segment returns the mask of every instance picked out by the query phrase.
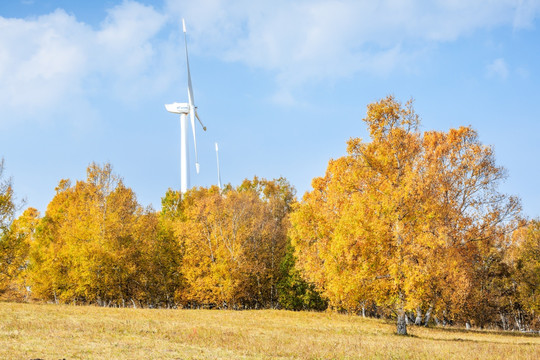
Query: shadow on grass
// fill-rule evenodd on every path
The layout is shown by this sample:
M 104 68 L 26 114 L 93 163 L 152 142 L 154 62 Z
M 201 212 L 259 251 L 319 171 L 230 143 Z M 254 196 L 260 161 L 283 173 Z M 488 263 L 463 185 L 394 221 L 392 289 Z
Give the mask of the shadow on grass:
M 434 341 L 445 342 L 464 342 L 475 343 L 496 344 L 505 344 L 497 341 L 484 340 L 468 339 L 458 338 L 446 339 L 436 338 L 427 336 L 423 336 L 421 337 L 417 337 L 418 339 L 422 339 Z M 517 346 L 537 346 L 537 344 L 536 343 L 528 342 L 525 342 L 521 343 L 507 343 L 508 345 Z
M 419 339 L 422 338 L 417 335 L 411 334 L 409 333 L 405 335 L 401 334 L 396 333 L 398 332 L 393 332 L 393 336 L 394 335 L 398 337 L 405 338 L 417 338 Z
M 435 326 L 423 327 L 421 328 L 431 329 L 438 330 L 445 332 L 452 333 L 475 334 L 496 335 L 506 336 L 521 337 L 526 337 L 539 338 L 540 334 L 536 333 L 504 330 L 475 329 L 471 329 L 448 327 L 443 327 Z M 413 328 L 420 328 L 422 327 L 417 326 L 413 326 Z
M 446 328 L 430 327 L 427 329 L 438 330 L 448 333 L 463 334 L 464 336 L 478 334 L 489 335 L 514 336 L 518 336 L 529 335 L 523 337 L 538 337 L 538 335 L 532 334 L 517 334 L 510 332 L 505 331 L 483 330 L 450 329 Z M 477 343 L 498 344 L 502 343 L 499 341 L 488 339 L 470 339 L 457 337 L 451 338 L 438 338 L 431 336 L 414 336 L 418 339 L 422 339 L 434 341 L 445 342 L 460 342 Z M 522 342 L 520 343 L 514 343 L 511 345 L 524 346 L 535 346 L 539 344 L 532 342 Z

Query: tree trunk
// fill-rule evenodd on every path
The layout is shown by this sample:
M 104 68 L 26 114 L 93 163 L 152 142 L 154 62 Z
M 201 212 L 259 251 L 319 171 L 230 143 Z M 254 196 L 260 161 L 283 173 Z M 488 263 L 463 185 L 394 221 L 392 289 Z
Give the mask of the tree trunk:
M 417 307 L 416 314 L 416 316 L 414 324 L 417 325 L 421 325 L 422 323 L 422 312 L 421 307 Z
M 522 324 L 521 317 L 520 315 L 522 314 L 517 313 L 519 314 L 514 317 L 515 318 L 515 322 L 516 326 L 519 331 L 522 331 Z
M 404 310 L 399 308 L 397 318 L 397 334 L 400 335 L 407 335 L 407 330 L 406 315 Z
M 431 305 L 426 313 L 424 322 L 425 320 L 424 326 L 428 326 L 431 315 L 431 313 L 433 309 L 433 305 Z
M 507 330 L 508 327 L 507 324 L 506 318 L 503 313 L 500 313 L 500 316 L 502 324 L 502 328 L 503 330 Z

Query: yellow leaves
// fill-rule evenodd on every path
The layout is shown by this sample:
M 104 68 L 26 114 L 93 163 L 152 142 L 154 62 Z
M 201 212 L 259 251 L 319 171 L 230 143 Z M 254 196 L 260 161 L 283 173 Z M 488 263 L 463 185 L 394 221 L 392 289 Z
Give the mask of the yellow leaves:
M 5 179 L 3 174 L 4 168 L 4 161 L 2 158 L 0 161 L 0 239 L 4 234 L 9 226 L 13 218 L 15 212 L 15 208 L 14 195 L 12 186 L 10 178 Z
M 398 304 L 407 308 L 423 303 L 439 304 L 438 297 L 443 294 L 462 306 L 471 285 L 468 258 L 464 246 L 473 251 L 481 239 L 490 238 L 503 232 L 501 224 L 512 220 L 519 211 L 519 202 L 496 193 L 497 182 L 504 177 L 504 170 L 495 166 L 492 149 L 480 143 L 476 132 L 469 127 L 462 127 L 445 132 L 433 131 L 422 134 L 418 131 L 419 121 L 410 101 L 403 105 L 390 96 L 368 106 L 367 116 L 364 120 L 369 128 L 371 142 L 367 143 L 355 137 L 347 142 L 348 156 L 330 161 L 325 176 L 312 180 L 313 190 L 304 196 L 304 202 L 297 207 L 291 217 L 292 226 L 289 234 L 296 249 L 297 263 L 305 277 L 316 284 L 333 305 L 352 309 L 356 306 L 349 299 L 378 301 L 387 304 Z
M 419 125 L 419 116 L 414 112 L 412 98 L 403 106 L 399 102 L 395 100 L 394 96 L 388 96 L 378 102 L 374 103 L 368 105 L 367 116 L 363 120 L 368 126 L 371 138 L 377 140 L 391 136 L 392 131 L 396 130 L 399 132 L 403 131 L 408 134 L 416 132 Z
M 92 163 L 88 168 L 87 182 L 79 181 L 72 187 L 69 180 L 62 180 L 57 189 L 57 194 L 48 205 L 46 215 L 41 221 L 31 255 L 30 279 L 36 296 L 50 297 L 53 295 L 64 301 L 74 300 L 91 302 L 96 301 L 114 301 L 136 295 L 131 283 L 144 264 L 138 263 L 141 258 L 142 244 L 148 237 L 155 237 L 157 222 L 147 218 L 143 221 L 144 213 L 137 201 L 132 190 L 124 186 L 120 178 L 112 173 L 112 168 L 108 163 L 102 167 Z
M 540 220 L 532 220 L 526 225 L 517 230 L 513 235 L 511 246 L 506 260 L 513 269 L 513 279 L 517 285 L 517 297 L 527 310 L 537 314 L 540 312 Z
M 192 189 L 186 193 L 182 202 L 182 218 L 175 223 L 175 233 L 185 250 L 181 270 L 186 282 L 186 288 L 178 292 L 179 300 L 185 303 L 195 302 L 215 306 L 236 306 L 257 304 L 261 306 L 275 300 L 273 290 L 277 281 L 279 264 L 285 252 L 288 208 L 294 204 L 294 195 L 290 186 L 282 179 L 271 181 L 256 178 L 251 181 L 246 179 L 237 189 L 228 188 L 223 194 L 213 188 L 207 189 Z

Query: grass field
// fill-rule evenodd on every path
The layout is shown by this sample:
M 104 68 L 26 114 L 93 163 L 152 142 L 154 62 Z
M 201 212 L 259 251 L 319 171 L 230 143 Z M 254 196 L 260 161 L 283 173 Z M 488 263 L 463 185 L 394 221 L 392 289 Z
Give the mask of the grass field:
M 401 337 L 394 334 L 395 325 L 383 321 L 331 313 L 294 312 L 271 310 L 246 311 L 122 309 L 77 306 L 0 303 L 0 359 L 238 359 L 446 359 L 540 359 L 540 336 L 518 334 L 409 327 L 411 336 Z

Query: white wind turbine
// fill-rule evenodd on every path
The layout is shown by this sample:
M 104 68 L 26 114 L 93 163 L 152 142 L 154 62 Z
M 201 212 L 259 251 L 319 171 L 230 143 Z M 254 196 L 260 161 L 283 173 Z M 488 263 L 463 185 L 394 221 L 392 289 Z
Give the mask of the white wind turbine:
M 217 167 L 218 183 L 218 187 L 220 191 L 222 189 L 220 173 L 219 159 L 218 150 L 218 144 L 216 141 L 215 143 L 216 156 L 217 162 Z
M 196 139 L 195 119 L 196 117 L 205 132 L 206 128 L 201 121 L 197 112 L 197 108 L 194 104 L 194 99 L 189 65 L 186 29 L 184 19 L 182 19 L 183 30 L 184 34 L 186 58 L 188 82 L 188 103 L 175 103 L 165 105 L 167 111 L 173 113 L 180 114 L 181 130 L 181 193 L 184 194 L 190 186 L 189 165 L 188 132 L 187 116 L 189 113 L 193 136 L 195 155 L 195 162 L 197 175 L 199 172 L 199 168 Z

